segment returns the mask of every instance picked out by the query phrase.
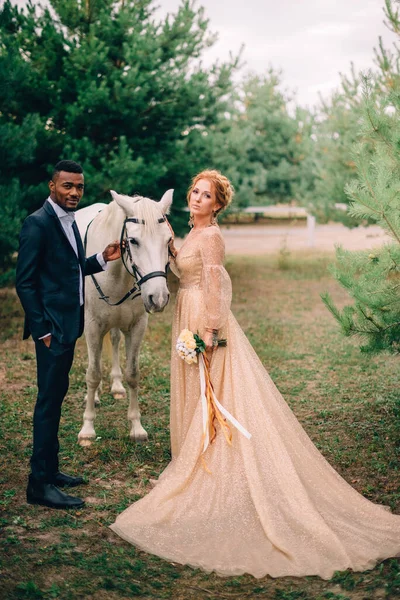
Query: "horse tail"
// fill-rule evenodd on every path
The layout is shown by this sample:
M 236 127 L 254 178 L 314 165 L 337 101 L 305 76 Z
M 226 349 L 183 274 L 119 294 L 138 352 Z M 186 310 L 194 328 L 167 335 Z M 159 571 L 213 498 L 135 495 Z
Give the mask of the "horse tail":
M 110 332 L 109 330 L 105 335 L 103 339 L 103 350 L 106 357 L 110 360 L 112 359 L 112 348 Z

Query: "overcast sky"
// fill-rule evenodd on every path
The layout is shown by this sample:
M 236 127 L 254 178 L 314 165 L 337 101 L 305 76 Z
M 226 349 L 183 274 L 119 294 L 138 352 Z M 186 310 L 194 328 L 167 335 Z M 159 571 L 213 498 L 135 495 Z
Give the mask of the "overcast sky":
M 356 70 L 366 70 L 373 65 L 373 49 L 378 43 L 378 35 L 382 36 L 387 47 L 391 47 L 395 37 L 384 25 L 383 0 L 197 0 L 197 6 L 203 6 L 210 21 L 210 30 L 219 34 L 218 42 L 203 56 L 206 65 L 218 58 L 227 60 L 230 51 L 237 53 L 241 45 L 245 45 L 243 57 L 244 69 L 264 73 L 270 64 L 276 69 L 282 69 L 284 87 L 297 93 L 297 101 L 301 104 L 311 106 L 318 102 L 318 91 L 325 97 L 340 84 L 339 72 L 346 73 L 350 72 L 350 63 L 354 62 Z M 160 17 L 169 12 L 174 13 L 182 0 L 154 0 L 160 6 L 159 13 Z M 21 6 L 26 0 L 12 0 Z M 42 5 L 47 0 L 40 0 Z
M 210 30 L 218 33 L 219 39 L 213 48 L 209 49 L 204 62 L 228 58 L 230 51 L 237 52 L 243 42 L 245 46 L 243 57 L 245 68 L 260 73 L 266 71 L 269 65 L 283 70 L 284 87 L 297 92 L 297 99 L 300 104 L 311 106 L 318 101 L 318 91 L 327 96 L 340 83 L 339 72 L 348 73 L 353 61 L 357 70 L 366 70 L 373 65 L 373 49 L 378 43 L 378 35 L 382 36 L 387 47 L 391 47 L 395 37 L 384 25 L 383 0 L 197 0 L 197 5 L 205 7 L 206 14 L 210 20 Z M 159 0 L 161 13 L 174 12 L 180 4 L 180 0 Z

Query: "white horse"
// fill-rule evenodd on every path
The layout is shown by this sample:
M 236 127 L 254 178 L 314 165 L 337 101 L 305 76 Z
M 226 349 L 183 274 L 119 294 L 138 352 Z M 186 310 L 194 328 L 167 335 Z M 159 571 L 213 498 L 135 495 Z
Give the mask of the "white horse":
M 159 202 L 143 197 L 130 197 L 111 192 L 113 200 L 110 204 L 95 204 L 76 212 L 76 221 L 88 256 L 99 252 L 112 240 L 119 239 L 124 240 L 123 259 L 108 263 L 108 269 L 94 277 L 101 291 L 90 277 L 86 278 L 85 305 L 85 334 L 88 351 L 88 366 L 86 376 L 87 390 L 85 411 L 83 417 L 83 426 L 78 436 L 79 443 L 85 447 L 97 436 L 94 428 L 95 404 L 99 404 L 98 392 L 101 381 L 101 354 L 104 336 L 110 331 L 112 350 L 111 392 L 115 398 L 126 397 L 126 392 L 122 382 L 122 375 L 119 360 L 120 331 L 125 335 L 126 357 L 125 376 L 129 392 L 128 419 L 131 423 L 130 438 L 135 441 L 147 441 L 147 433 L 142 425 L 138 401 L 138 381 L 139 375 L 138 362 L 140 346 L 146 329 L 149 313 L 162 311 L 169 301 L 169 294 L 166 281 L 166 272 L 168 260 L 168 245 L 171 233 L 165 217 L 171 207 L 173 190 L 168 190 Z M 131 292 L 130 296 L 120 304 L 112 306 Z

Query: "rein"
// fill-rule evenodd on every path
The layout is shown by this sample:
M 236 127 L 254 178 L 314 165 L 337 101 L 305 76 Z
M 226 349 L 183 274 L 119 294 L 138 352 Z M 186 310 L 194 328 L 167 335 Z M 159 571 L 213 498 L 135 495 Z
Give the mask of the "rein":
M 127 235 L 126 224 L 130 222 L 138 224 L 145 224 L 145 221 L 135 218 L 125 218 L 121 231 L 120 238 L 120 249 L 122 262 L 126 270 L 134 279 L 134 284 L 130 290 L 118 301 L 114 303 L 109 301 L 109 296 L 105 295 L 94 275 L 90 275 L 93 282 L 99 295 L 99 299 L 104 301 L 110 306 L 116 306 L 120 305 L 129 298 L 134 299 L 141 295 L 141 286 L 150 279 L 157 277 L 164 277 L 166 280 L 169 263 L 166 264 L 165 271 L 154 271 L 142 276 L 137 266 L 134 261 Z M 85 234 L 84 243 L 85 256 L 86 256 L 87 240 L 89 228 L 94 219 L 88 224 Z M 128 255 L 132 269 L 132 273 L 129 269 L 125 257 L 125 250 Z M 158 219 L 158 223 L 162 223 L 166 221 L 165 215 Z

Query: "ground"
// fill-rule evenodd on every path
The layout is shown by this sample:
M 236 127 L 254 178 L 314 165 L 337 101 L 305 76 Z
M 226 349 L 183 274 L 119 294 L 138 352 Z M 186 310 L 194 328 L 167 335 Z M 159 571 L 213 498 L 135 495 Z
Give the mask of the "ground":
M 366 600 L 400 598 L 400 568 L 398 559 L 389 559 L 368 573 L 337 573 L 330 582 L 315 577 L 254 580 L 251 576 L 224 579 L 170 563 L 138 551 L 106 528 L 123 509 L 150 489 L 149 479 L 158 475 L 169 460 L 168 418 L 169 392 L 169 353 L 172 310 L 177 283 L 172 275 L 169 282 L 173 301 L 162 314 L 152 316 L 141 355 L 141 401 L 143 421 L 149 432 L 149 443 L 135 445 L 129 441 L 125 402 L 112 399 L 107 376 L 96 424 L 98 438 L 89 449 L 78 446 L 77 436 L 82 420 L 86 355 L 84 339 L 79 341 L 67 399 L 64 404 L 60 433 L 62 443 L 61 460 L 67 472 L 83 473 L 89 482 L 79 490 L 88 505 L 79 512 L 56 511 L 25 504 L 25 488 L 31 444 L 31 422 L 35 396 L 35 365 L 33 343 L 21 341 L 22 313 L 13 290 L 1 290 L 0 330 L 1 334 L 0 389 L 0 599 L 41 598 L 115 600 L 134 598 L 187 600 L 191 599 Z M 286 250 L 252 257 L 228 255 L 227 266 L 233 282 L 234 296 L 232 309 L 262 361 L 312 440 L 338 472 L 365 497 L 390 506 L 394 512 L 400 513 L 400 410 L 398 357 L 385 354 L 373 357 L 360 353 L 357 341 L 344 338 L 320 298 L 320 293 L 327 290 L 341 307 L 350 300 L 329 274 L 327 267 L 335 259 L 331 253 Z

